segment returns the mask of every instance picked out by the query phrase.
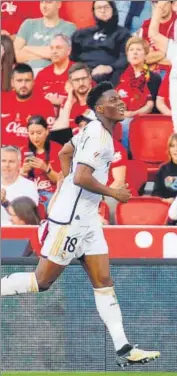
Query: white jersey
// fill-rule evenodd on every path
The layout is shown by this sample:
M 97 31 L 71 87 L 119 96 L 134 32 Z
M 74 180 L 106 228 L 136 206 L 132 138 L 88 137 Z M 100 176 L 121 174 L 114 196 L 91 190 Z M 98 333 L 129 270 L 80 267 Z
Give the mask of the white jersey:
M 66 177 L 59 193 L 49 215 L 49 220 L 59 224 L 70 224 L 74 218 L 86 222 L 98 214 L 98 206 L 101 199 L 101 195 L 90 192 L 77 186 L 73 183 L 74 175 L 76 170 L 77 164 L 82 164 L 87 165 L 94 169 L 93 176 L 96 180 L 103 184 L 107 183 L 109 166 L 113 158 L 114 153 L 114 149 L 112 137 L 108 131 L 103 126 L 99 120 L 92 121 L 77 135 L 72 138 L 71 142 L 75 149 L 70 174 Z

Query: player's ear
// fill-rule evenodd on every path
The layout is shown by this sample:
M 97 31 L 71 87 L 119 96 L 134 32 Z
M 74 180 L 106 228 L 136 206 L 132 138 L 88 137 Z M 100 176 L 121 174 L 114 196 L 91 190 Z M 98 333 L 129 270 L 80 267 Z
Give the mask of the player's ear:
M 105 113 L 104 112 L 104 107 L 101 105 L 97 105 L 96 107 L 96 111 L 101 114 Z

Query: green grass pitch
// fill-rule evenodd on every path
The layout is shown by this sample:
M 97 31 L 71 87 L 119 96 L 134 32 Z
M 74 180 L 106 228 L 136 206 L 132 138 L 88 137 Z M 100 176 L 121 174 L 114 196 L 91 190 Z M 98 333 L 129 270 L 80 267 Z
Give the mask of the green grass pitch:
M 124 371 L 110 372 L 34 372 L 22 371 L 12 372 L 8 371 L 10 372 L 2 372 L 2 376 L 52 376 L 118 376 L 119 373 L 123 376 L 177 376 L 177 372 L 128 372 Z

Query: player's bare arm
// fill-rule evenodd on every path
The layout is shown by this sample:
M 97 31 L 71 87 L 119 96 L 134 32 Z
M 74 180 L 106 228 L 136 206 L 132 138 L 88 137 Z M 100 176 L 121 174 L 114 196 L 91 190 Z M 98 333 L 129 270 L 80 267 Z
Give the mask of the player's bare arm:
M 59 153 L 59 157 L 62 171 L 64 177 L 66 177 L 69 173 L 72 160 L 74 152 L 74 147 L 71 142 L 69 142 L 65 144 L 62 149 Z
M 117 189 L 114 189 L 104 185 L 100 183 L 95 179 L 93 175 L 94 169 L 86 165 L 82 164 L 78 164 L 76 170 L 74 178 L 74 184 L 79 186 L 82 188 L 94 193 L 106 196 L 112 197 L 119 201 L 126 202 L 127 202 L 131 195 L 129 190 L 126 185 L 123 186 Z

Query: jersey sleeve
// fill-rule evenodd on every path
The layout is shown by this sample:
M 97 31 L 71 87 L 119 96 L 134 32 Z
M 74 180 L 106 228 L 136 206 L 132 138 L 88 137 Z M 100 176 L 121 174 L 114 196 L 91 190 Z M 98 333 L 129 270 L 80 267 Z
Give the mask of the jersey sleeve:
M 88 136 L 85 139 L 82 146 L 77 163 L 80 164 L 84 164 L 94 169 L 94 170 L 99 166 L 100 160 L 102 156 L 102 150 L 100 140 L 98 137 L 93 138 Z

